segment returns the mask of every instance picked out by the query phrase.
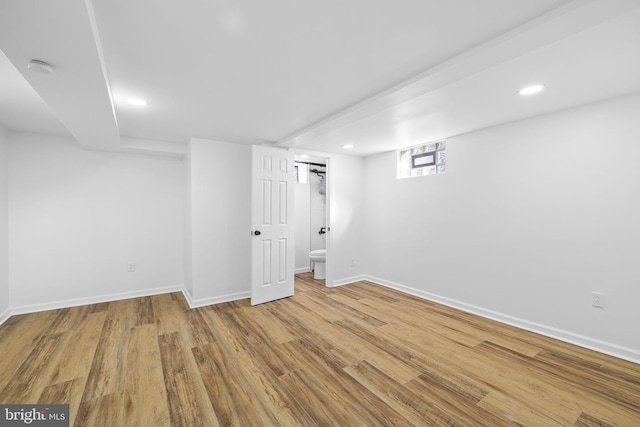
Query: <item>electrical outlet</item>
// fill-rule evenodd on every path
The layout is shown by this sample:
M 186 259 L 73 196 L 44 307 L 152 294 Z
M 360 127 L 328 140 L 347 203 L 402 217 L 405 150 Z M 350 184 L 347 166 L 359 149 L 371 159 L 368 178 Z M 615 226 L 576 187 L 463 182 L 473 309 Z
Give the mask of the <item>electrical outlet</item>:
M 136 271 L 136 267 L 135 263 L 127 263 L 127 272 L 134 272 Z
M 355 267 L 355 259 L 351 259 L 350 265 L 351 267 Z
M 606 303 L 605 297 L 605 293 L 596 292 L 592 292 L 592 306 L 598 308 L 604 308 Z

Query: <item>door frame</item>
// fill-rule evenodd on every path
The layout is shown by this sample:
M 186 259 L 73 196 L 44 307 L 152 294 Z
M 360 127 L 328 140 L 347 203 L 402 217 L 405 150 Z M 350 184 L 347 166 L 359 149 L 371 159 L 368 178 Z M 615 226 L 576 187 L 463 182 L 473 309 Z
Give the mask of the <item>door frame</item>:
M 331 255 L 332 238 L 333 234 L 331 226 L 330 206 L 331 190 L 331 158 L 326 156 L 326 172 L 325 176 L 326 184 L 326 221 L 327 231 L 325 240 L 326 244 L 325 287 L 333 287 L 329 285 L 333 283 L 333 273 Z
M 313 157 L 318 160 L 321 159 L 325 161 L 326 173 L 325 177 L 326 181 L 326 223 L 327 231 L 325 239 L 326 244 L 325 249 L 326 249 L 325 282 L 325 287 L 332 287 L 333 279 L 333 273 L 331 257 L 332 234 L 331 229 L 330 203 L 331 193 L 331 153 L 316 152 L 307 150 L 293 148 L 292 151 L 294 155 L 294 163 L 295 161 L 295 157 L 305 154 L 313 158 L 311 159 L 302 159 L 301 162 L 314 161 Z

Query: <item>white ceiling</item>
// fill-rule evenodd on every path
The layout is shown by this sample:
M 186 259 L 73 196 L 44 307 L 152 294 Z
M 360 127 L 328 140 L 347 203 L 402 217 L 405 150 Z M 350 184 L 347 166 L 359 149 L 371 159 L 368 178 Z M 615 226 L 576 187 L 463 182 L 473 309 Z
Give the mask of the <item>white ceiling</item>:
M 245 143 L 272 144 L 322 152 L 343 152 L 342 144 L 355 144 L 351 154 L 364 155 L 395 149 L 640 90 L 640 0 L 394 0 L 351 0 L 312 2 L 289 0 L 56 0 L 0 0 L 0 61 L 0 125 L 10 129 L 72 135 L 86 148 L 122 151 L 144 150 L 179 155 L 190 137 Z M 31 72 L 25 67 L 31 58 L 51 62 L 55 72 L 49 76 Z M 518 88 L 535 81 L 546 84 L 544 93 L 525 99 L 515 94 Z M 122 101 L 130 95 L 147 99 L 149 106 L 137 109 Z
M 0 50 L 0 125 L 17 131 L 31 131 L 43 133 L 51 133 L 59 135 L 68 135 L 68 132 L 34 90 L 20 74 L 4 54 Z

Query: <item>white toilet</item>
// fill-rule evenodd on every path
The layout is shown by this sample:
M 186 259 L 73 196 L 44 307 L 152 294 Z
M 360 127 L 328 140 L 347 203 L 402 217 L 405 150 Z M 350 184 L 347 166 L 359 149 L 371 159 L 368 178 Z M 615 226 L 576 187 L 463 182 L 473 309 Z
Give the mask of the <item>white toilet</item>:
M 309 258 L 313 263 L 314 279 L 325 279 L 326 271 L 326 249 L 320 249 L 318 250 L 314 250 L 309 253 Z

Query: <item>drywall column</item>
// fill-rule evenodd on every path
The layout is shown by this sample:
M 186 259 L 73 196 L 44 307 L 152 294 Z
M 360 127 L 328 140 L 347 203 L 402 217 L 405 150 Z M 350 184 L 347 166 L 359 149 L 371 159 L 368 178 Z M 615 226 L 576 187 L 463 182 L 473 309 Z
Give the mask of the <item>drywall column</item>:
M 10 306 L 9 293 L 8 252 L 8 131 L 0 126 L 0 324 L 9 317 Z
M 193 276 L 192 237 L 192 203 L 191 154 L 188 147 L 183 160 L 184 164 L 185 195 L 184 200 L 184 219 L 183 242 L 183 264 L 185 296 L 191 301 L 193 297 Z
M 186 259 L 185 274 L 188 278 L 187 288 L 191 305 L 200 306 L 249 297 L 251 286 L 250 212 L 251 202 L 251 190 L 250 186 L 251 168 L 251 149 L 249 145 L 245 145 L 193 138 L 189 144 L 189 153 L 185 159 L 189 185 L 187 198 L 189 205 L 186 209 L 185 231 L 190 235 L 184 239 L 189 246 L 185 251 Z
M 365 219 L 364 210 L 364 161 L 361 157 L 338 155 L 331 155 L 328 166 L 327 174 L 329 213 L 329 223 L 328 244 L 327 277 L 332 280 L 327 286 L 336 286 L 354 282 L 363 279 L 366 238 L 364 223 Z

